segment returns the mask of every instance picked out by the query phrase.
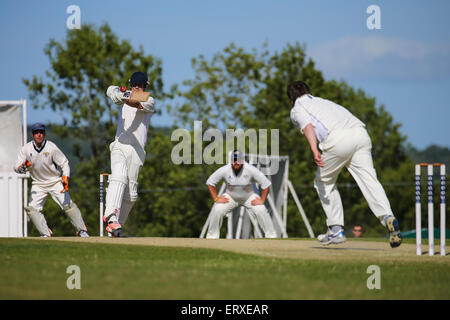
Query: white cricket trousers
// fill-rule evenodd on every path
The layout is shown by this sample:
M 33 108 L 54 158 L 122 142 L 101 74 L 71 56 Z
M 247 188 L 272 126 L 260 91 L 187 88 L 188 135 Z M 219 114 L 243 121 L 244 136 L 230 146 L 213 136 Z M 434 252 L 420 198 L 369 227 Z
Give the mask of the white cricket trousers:
M 355 128 L 338 130 L 330 133 L 326 140 L 318 145 L 322 151 L 322 158 L 325 165 L 323 168 L 318 167 L 314 184 L 327 217 L 327 226 L 337 225 L 344 226 L 344 215 L 342 202 L 336 186 L 336 181 L 341 170 L 345 166 L 355 180 L 367 202 L 371 210 L 377 218 L 383 215 L 392 214 L 390 203 L 382 186 L 378 180 L 373 164 L 371 151 L 372 145 L 369 135 L 364 127 L 357 127 Z
M 106 198 L 105 216 L 107 217 L 114 212 L 121 222 L 124 223 L 134 203 L 137 199 L 138 195 L 137 189 L 139 172 L 145 160 L 145 152 L 138 148 L 128 144 L 123 144 L 116 140 L 110 144 L 111 158 L 111 173 Z M 123 208 L 125 203 L 127 208 Z
M 251 204 L 253 200 L 260 197 L 254 192 L 246 201 L 241 203 L 233 199 L 229 194 L 225 193 L 224 195 L 229 201 L 226 203 L 215 203 L 212 210 L 210 218 L 208 232 L 206 238 L 211 239 L 218 239 L 220 235 L 220 228 L 222 224 L 223 217 L 229 212 L 241 205 L 245 207 L 252 216 L 252 217 L 256 219 L 263 230 L 266 238 L 276 238 L 277 236 L 273 224 L 272 220 L 268 212 L 266 207 L 263 205 L 259 205 L 255 206 Z
M 64 210 L 64 206 L 68 206 L 71 202 L 69 192 L 60 193 L 65 188 L 61 182 L 62 181 L 58 181 L 53 184 L 48 186 L 43 186 L 32 184 L 30 197 L 29 206 L 37 210 L 38 211 L 42 211 L 46 201 L 49 194 L 53 199 L 59 206 L 60 208 Z
M 87 231 L 87 229 L 78 206 L 72 201 L 68 192 L 60 193 L 64 188 L 61 181 L 58 181 L 51 185 L 44 186 L 33 184 L 31 190 L 31 194 L 28 209 L 26 209 L 31 220 L 42 236 L 51 236 L 52 232 L 48 226 L 45 218 L 41 211 L 42 210 L 49 194 L 66 214 L 72 224 L 78 232 L 82 230 Z

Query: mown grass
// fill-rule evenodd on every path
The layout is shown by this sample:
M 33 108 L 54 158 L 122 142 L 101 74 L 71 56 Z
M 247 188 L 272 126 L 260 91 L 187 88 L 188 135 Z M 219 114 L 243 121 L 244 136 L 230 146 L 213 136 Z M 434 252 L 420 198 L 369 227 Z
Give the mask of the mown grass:
M 109 244 L 77 243 L 23 239 L 0 239 L 0 299 L 176 299 L 226 299 L 251 300 L 256 299 L 287 300 L 322 299 L 450 299 L 450 275 L 447 264 L 427 262 L 414 263 L 398 262 L 380 263 L 375 260 L 371 263 L 355 261 L 321 261 L 271 258 L 207 249 L 141 246 Z M 370 264 L 377 264 L 381 270 L 381 290 L 369 290 L 366 284 L 370 274 L 365 273 Z M 70 265 L 78 265 L 81 271 L 81 290 L 69 290 L 65 283 L 71 275 L 65 272 Z

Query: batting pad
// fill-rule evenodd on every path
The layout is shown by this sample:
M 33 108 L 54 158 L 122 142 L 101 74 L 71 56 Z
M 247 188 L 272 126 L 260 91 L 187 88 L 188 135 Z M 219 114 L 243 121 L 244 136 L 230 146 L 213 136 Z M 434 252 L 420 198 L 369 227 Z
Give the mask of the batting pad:
M 72 201 L 69 205 L 65 206 L 64 207 L 65 212 L 70 221 L 75 228 L 77 232 L 81 231 L 82 230 L 87 231 L 87 228 L 84 222 L 80 211 L 77 205 L 73 202 Z
M 126 185 L 128 182 L 127 173 L 127 169 L 126 165 L 122 162 L 116 162 L 112 167 L 112 173 L 110 177 L 110 181 L 108 186 L 106 198 L 106 204 L 105 215 L 106 217 L 114 213 L 119 212 L 122 204 L 123 196 Z
M 46 236 L 51 237 L 52 233 L 47 224 L 44 215 L 39 211 L 32 207 L 25 207 L 25 209 L 28 215 L 36 228 L 41 235 L 42 236 Z
M 119 224 L 123 227 L 125 223 L 133 206 L 135 202 L 136 201 L 132 201 L 125 199 L 123 199 L 121 207 L 119 212 Z

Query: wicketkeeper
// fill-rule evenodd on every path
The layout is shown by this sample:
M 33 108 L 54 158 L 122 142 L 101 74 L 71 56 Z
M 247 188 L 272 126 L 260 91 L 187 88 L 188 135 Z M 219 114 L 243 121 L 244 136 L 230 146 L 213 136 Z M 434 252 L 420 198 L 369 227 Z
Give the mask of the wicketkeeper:
M 49 194 L 66 214 L 76 231 L 76 235 L 83 237 L 88 237 L 87 229 L 78 206 L 71 199 L 69 193 L 69 185 L 70 169 L 68 160 L 59 148 L 52 142 L 45 139 L 45 125 L 36 122 L 31 128 L 33 140 L 22 147 L 20 151 L 14 168 L 15 172 L 22 174 L 29 170 L 32 180 L 31 197 L 28 205 L 25 209 L 30 219 L 42 237 L 51 237 L 52 233 L 42 212 L 47 197 Z M 57 165 L 62 171 L 62 176 L 57 167 Z
M 215 202 L 211 213 L 208 232 L 206 237 L 209 239 L 218 239 L 220 235 L 220 229 L 223 217 L 229 212 L 239 206 L 244 206 L 252 216 L 256 219 L 263 230 L 266 238 L 275 238 L 277 237 L 272 220 L 264 204 L 268 194 L 271 181 L 265 177 L 263 173 L 249 163 L 245 162 L 244 155 L 240 150 L 236 150 L 231 153 L 230 163 L 216 170 L 208 179 L 206 183 L 210 193 Z M 221 180 L 225 180 L 226 184 L 226 192 L 220 197 L 217 195 L 216 186 Z M 261 185 L 262 190 L 260 198 L 255 192 L 253 187 L 255 182 Z
M 110 145 L 111 157 L 111 174 L 108 188 L 106 196 L 106 204 L 105 213 L 103 219 L 107 224 L 106 230 L 114 237 L 119 237 L 123 236 L 122 229 L 133 206 L 137 199 L 138 195 L 137 189 L 139 172 L 144 163 L 146 154 L 145 147 L 149 123 L 151 118 L 155 112 L 154 106 L 155 102 L 153 97 L 150 96 L 146 102 L 126 101 L 122 101 L 122 95 L 118 86 L 110 86 L 107 90 L 107 94 L 120 109 L 116 134 L 115 139 Z M 132 92 L 143 92 L 149 83 L 146 73 L 141 72 L 134 72 L 129 81 Z

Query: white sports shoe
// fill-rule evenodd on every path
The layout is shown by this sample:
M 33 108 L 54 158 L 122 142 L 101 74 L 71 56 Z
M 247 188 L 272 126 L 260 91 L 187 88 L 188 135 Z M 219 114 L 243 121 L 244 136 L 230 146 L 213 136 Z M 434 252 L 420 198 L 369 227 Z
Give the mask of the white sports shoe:
M 319 242 L 320 243 L 325 245 L 334 244 L 338 244 L 342 243 L 346 241 L 346 238 L 344 234 L 344 230 L 342 229 L 334 234 L 331 230 L 332 229 L 328 229 L 328 231 L 324 234 L 320 234 L 317 238 Z
M 82 230 L 78 232 L 78 236 L 81 237 L 89 237 L 88 233 L 84 230 Z

